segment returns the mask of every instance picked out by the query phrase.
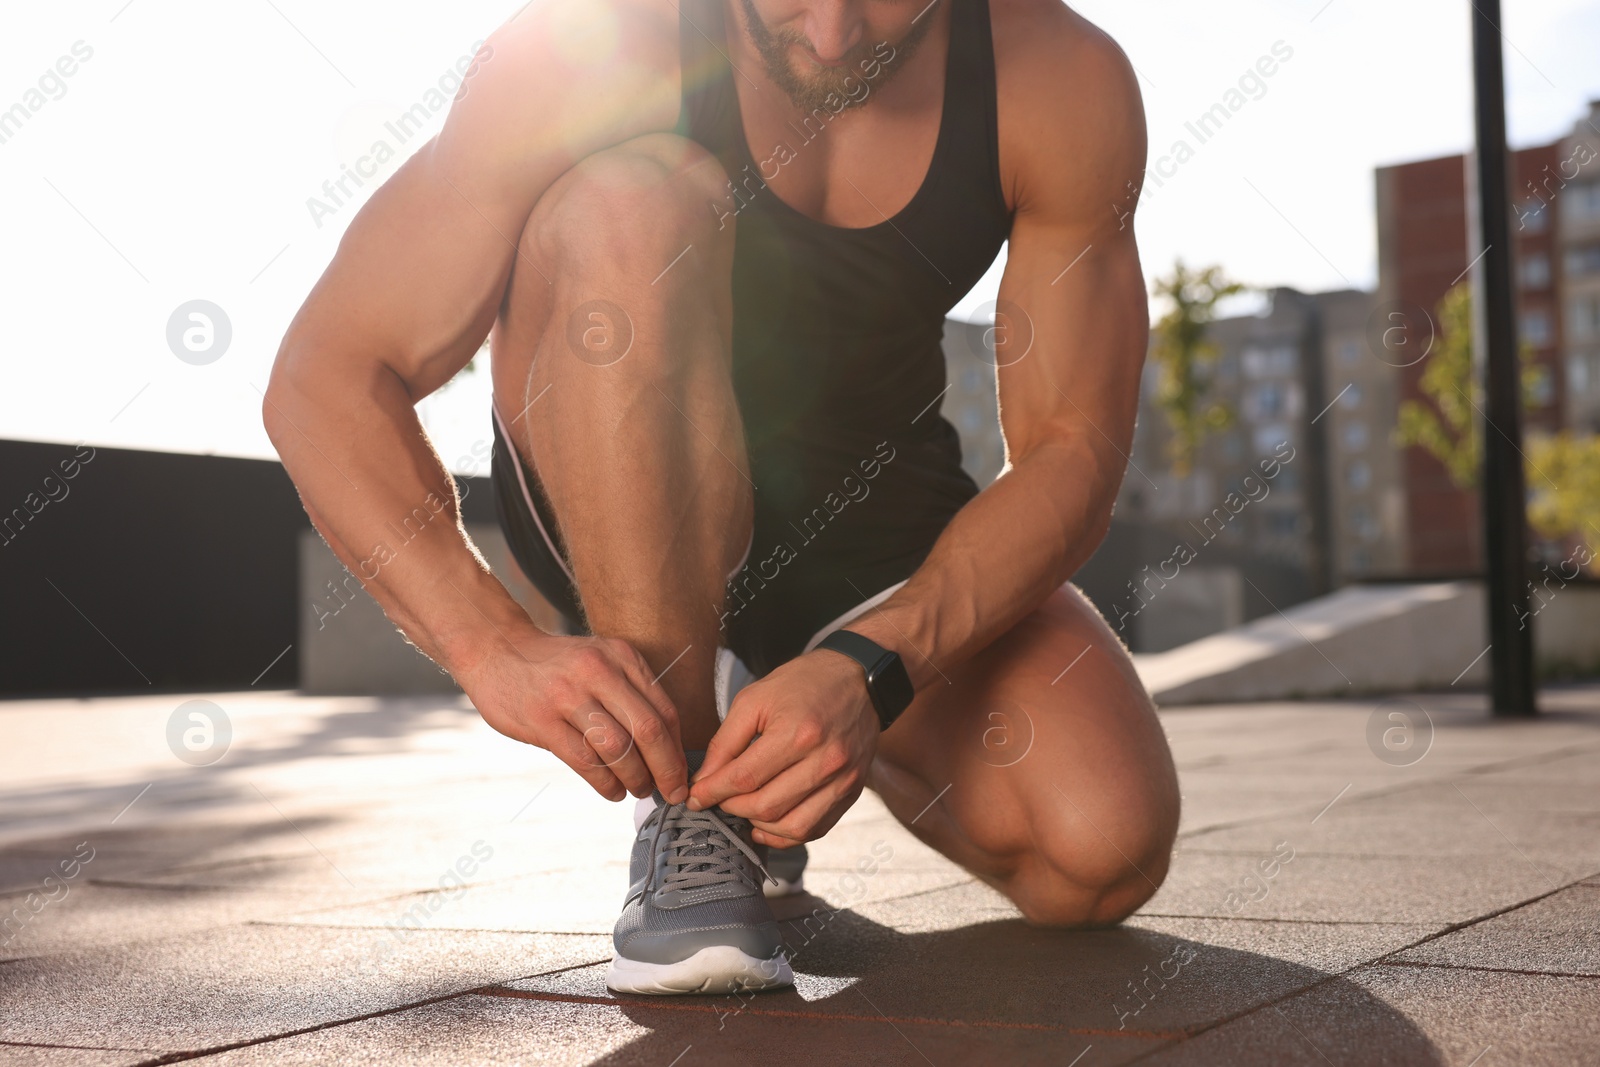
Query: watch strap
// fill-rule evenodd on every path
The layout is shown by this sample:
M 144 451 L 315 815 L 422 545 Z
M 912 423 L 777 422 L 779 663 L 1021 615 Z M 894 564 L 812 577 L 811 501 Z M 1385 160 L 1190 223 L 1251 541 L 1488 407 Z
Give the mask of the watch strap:
M 881 729 L 887 729 L 912 701 L 914 693 L 909 677 L 898 654 L 863 636 L 847 630 L 836 630 L 825 637 L 816 647 L 829 649 L 855 659 L 864 669 L 869 697 L 879 718 Z

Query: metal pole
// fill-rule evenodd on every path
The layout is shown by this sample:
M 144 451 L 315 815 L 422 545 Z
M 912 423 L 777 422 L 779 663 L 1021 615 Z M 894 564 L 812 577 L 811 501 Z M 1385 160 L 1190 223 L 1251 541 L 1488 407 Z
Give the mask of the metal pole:
M 1500 0 L 1470 0 L 1474 65 L 1476 150 L 1469 175 L 1476 193 L 1471 254 L 1480 257 L 1473 271 L 1475 356 L 1484 374 L 1486 400 L 1482 494 L 1486 563 L 1486 602 L 1490 657 L 1492 713 L 1497 716 L 1536 715 L 1531 617 L 1528 610 L 1525 501 L 1520 424 L 1520 381 L 1514 316 L 1508 156 L 1506 142 Z

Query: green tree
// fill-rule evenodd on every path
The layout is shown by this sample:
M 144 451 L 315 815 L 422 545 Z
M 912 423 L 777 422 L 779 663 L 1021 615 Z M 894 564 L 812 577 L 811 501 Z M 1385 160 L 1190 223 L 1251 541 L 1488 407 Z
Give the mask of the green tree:
M 1483 388 L 1473 372 L 1473 308 L 1470 282 L 1464 281 L 1452 288 L 1438 304 L 1439 336 L 1418 383 L 1429 402 L 1407 400 L 1399 405 L 1396 444 L 1420 446 L 1441 462 L 1458 488 L 1476 490 L 1481 476 Z M 1524 446 L 1525 479 L 1529 489 L 1528 522 L 1542 537 L 1555 541 L 1571 538 L 1582 540 L 1594 555 L 1600 558 L 1600 437 L 1562 432 L 1556 435 L 1530 434 Z M 1525 343 L 1519 348 L 1523 410 L 1533 407 L 1540 369 L 1532 364 L 1533 347 Z
M 1528 445 L 1528 479 L 1531 490 L 1528 512 L 1529 522 L 1542 536 L 1555 540 L 1571 536 L 1583 541 L 1592 557 L 1600 558 L 1600 436 L 1575 434 L 1564 431 L 1558 434 L 1534 439 Z
M 1207 327 L 1214 318 L 1217 303 L 1224 298 L 1245 291 L 1245 285 L 1227 279 L 1218 265 L 1192 271 L 1178 259 L 1171 275 L 1155 280 L 1154 294 L 1168 298 L 1173 306 L 1155 325 L 1152 353 L 1160 374 L 1156 400 L 1166 416 L 1173 435 L 1167 444 L 1172 473 L 1179 478 L 1189 475 L 1200 445 L 1208 431 L 1224 428 L 1233 422 L 1233 414 L 1224 403 L 1208 400 L 1218 348 L 1206 338 Z
M 1473 373 L 1472 297 L 1470 283 L 1463 281 L 1446 293 L 1437 306 L 1439 329 L 1434 350 L 1429 354 L 1419 384 L 1429 403 L 1409 399 L 1399 404 L 1396 443 L 1402 446 L 1419 445 L 1445 467 L 1453 483 L 1465 490 L 1476 489 L 1480 475 L 1482 450 L 1480 421 L 1474 406 L 1481 409 L 1482 390 Z

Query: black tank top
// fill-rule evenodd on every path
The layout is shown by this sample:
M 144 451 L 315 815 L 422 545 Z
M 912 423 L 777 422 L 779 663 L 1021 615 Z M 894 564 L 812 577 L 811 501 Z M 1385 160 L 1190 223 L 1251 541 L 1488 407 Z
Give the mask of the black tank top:
M 843 228 L 812 220 L 786 204 L 761 179 L 828 132 L 829 111 L 785 128 L 785 141 L 753 155 L 746 141 L 733 74 L 727 59 L 722 0 L 679 0 L 683 92 L 678 131 L 716 155 L 730 177 L 725 202 L 707 208 L 736 226 L 733 290 L 734 385 L 742 412 L 756 490 L 756 533 L 746 570 L 729 588 L 729 644 L 759 674 L 800 652 L 819 626 L 916 570 L 951 517 L 978 489 L 962 469 L 959 436 L 937 409 L 947 382 L 942 346 L 944 316 L 990 267 L 1011 228 L 999 172 L 994 64 L 987 0 L 953 0 L 940 129 L 930 167 L 912 200 L 890 219 L 866 228 Z

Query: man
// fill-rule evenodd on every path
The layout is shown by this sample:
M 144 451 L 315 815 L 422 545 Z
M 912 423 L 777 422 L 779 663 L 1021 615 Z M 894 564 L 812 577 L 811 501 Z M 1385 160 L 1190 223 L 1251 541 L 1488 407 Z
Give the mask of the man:
M 1162 732 L 1125 650 L 1069 579 L 1104 536 L 1130 443 L 1148 320 L 1131 216 L 1145 154 L 1141 103 L 1128 61 L 1106 36 L 1055 0 L 535 0 L 482 48 L 441 133 L 370 198 L 284 339 L 264 406 L 265 423 L 318 528 L 409 638 L 453 674 L 494 729 L 553 752 L 606 798 L 638 797 L 632 876 L 608 983 L 627 992 L 705 992 L 787 984 L 792 978 L 763 888 L 797 888 L 805 852 L 868 786 L 920 838 L 1007 895 L 1030 922 L 1077 927 L 1116 923 L 1146 900 L 1164 878 L 1179 810 L 1174 771 Z M 491 338 L 497 505 L 518 562 L 581 636 L 539 630 L 478 558 L 456 519 L 454 488 L 412 410 L 468 361 Z M 1008 465 L 982 493 L 961 470 L 957 436 L 936 410 L 946 384 L 940 343 L 943 314 L 979 279 L 1009 239 L 994 349 Z M 373 551 L 407 516 L 423 532 L 398 550 Z

